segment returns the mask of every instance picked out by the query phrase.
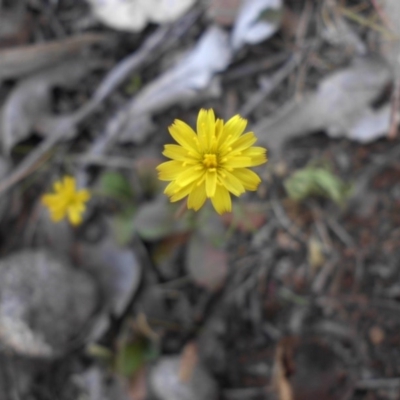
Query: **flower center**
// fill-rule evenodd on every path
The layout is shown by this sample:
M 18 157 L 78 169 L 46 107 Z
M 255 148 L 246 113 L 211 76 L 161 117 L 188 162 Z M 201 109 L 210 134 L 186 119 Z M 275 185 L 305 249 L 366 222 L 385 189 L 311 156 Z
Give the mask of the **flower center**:
M 203 159 L 203 165 L 207 168 L 216 168 L 218 165 L 216 154 L 204 154 Z

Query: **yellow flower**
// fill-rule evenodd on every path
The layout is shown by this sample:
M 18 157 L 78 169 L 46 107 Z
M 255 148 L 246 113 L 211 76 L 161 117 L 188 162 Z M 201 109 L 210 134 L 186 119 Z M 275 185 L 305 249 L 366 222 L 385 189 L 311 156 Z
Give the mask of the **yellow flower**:
M 90 192 L 85 189 L 77 191 L 75 178 L 66 175 L 63 179 L 54 183 L 54 189 L 55 193 L 47 194 L 43 195 L 41 200 L 44 205 L 49 209 L 51 218 L 55 223 L 67 217 L 72 225 L 79 225 L 82 221 L 82 215 L 86 208 L 85 204 L 90 198 Z
M 188 196 L 187 205 L 189 209 L 199 210 L 203 205 L 206 198 L 210 198 L 215 209 L 220 214 L 231 211 L 231 200 L 230 193 L 239 196 L 247 190 L 255 191 L 261 181 L 258 175 L 247 168 L 260 165 L 266 162 L 266 149 L 259 147 L 251 147 L 258 140 L 253 133 L 249 132 L 242 135 L 248 122 L 237 114 L 225 123 L 220 119 L 215 119 L 214 111 L 201 109 L 197 121 L 197 134 L 184 121 L 176 120 L 169 128 L 169 132 L 178 144 L 165 144 L 163 155 L 173 160 L 160 164 L 157 168 L 160 180 L 171 181 L 163 192 L 170 197 L 170 201 L 174 202 Z

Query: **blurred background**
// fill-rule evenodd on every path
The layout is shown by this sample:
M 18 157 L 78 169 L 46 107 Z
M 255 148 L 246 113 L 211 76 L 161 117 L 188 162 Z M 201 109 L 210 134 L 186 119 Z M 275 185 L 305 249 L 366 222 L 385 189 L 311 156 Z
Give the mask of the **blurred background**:
M 400 400 L 400 144 L 398 136 L 400 96 L 400 0 L 0 0 L 0 400 L 379 400 Z M 173 142 L 167 128 L 178 118 L 195 128 L 199 108 L 213 109 L 225 121 L 237 113 L 248 120 L 248 128 L 268 150 L 268 163 L 254 169 L 263 180 L 258 189 L 234 200 L 232 212 L 220 216 L 208 205 L 197 213 L 185 211 L 185 204 L 170 203 L 155 168 L 166 159 L 161 155 L 164 144 Z M 67 174 L 75 178 L 78 186 L 92 192 L 80 226 L 52 221 L 40 198 Z

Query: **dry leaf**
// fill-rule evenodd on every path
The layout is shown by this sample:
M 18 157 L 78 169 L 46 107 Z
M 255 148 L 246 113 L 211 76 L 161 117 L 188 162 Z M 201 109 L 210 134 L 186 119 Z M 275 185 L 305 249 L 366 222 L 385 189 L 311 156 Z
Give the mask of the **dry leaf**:
M 224 238 L 225 230 L 220 219 L 215 217 L 209 221 L 201 221 L 201 226 L 193 234 L 189 240 L 186 252 L 186 268 L 193 281 L 198 285 L 212 291 L 218 290 L 223 286 L 228 274 L 228 254 L 225 248 L 220 244 L 225 242 Z
M 323 246 L 321 242 L 313 236 L 309 239 L 308 244 L 308 260 L 309 264 L 313 271 L 314 272 L 320 268 L 321 267 L 322 267 L 325 262 L 325 257 L 323 251 Z
M 359 58 L 349 67 L 338 71 L 328 76 L 320 84 L 316 92 L 307 95 L 299 102 L 291 102 L 275 117 L 263 119 L 254 127 L 254 131 L 258 133 L 260 142 L 276 152 L 280 150 L 285 140 L 308 133 L 325 130 L 331 137 L 346 136 L 355 140 L 366 141 L 372 138 L 370 134 L 361 131 L 362 126 L 361 122 L 365 117 L 367 110 L 371 110 L 371 104 L 381 93 L 384 88 L 390 81 L 392 77 L 391 71 L 388 65 L 383 59 L 376 57 Z
M 16 87 L 12 90 L 6 100 L 0 116 L 0 124 L 1 142 L 6 153 L 10 153 L 15 144 L 27 138 L 34 132 L 41 133 L 41 125 L 45 123 L 52 116 L 51 105 L 52 107 L 51 90 L 55 87 L 70 87 L 75 85 L 90 71 L 95 67 L 99 65 L 99 61 L 89 61 L 86 59 L 79 58 L 73 61 L 69 61 L 20 81 Z
M 9 49 L 0 50 L 0 80 L 20 77 L 43 69 L 60 62 L 78 56 L 87 46 L 106 41 L 110 39 L 109 36 L 97 34 L 85 34 L 57 41 L 41 43 L 27 46 L 21 46 Z
M 243 0 L 242 5 L 237 17 L 232 34 L 232 45 L 235 50 L 237 50 L 245 44 L 256 44 L 270 37 L 276 32 L 280 25 L 283 13 L 282 9 L 283 5 L 282 0 Z
M 115 241 L 115 237 L 111 235 L 92 245 L 86 244 L 80 244 L 78 251 L 79 261 L 81 268 L 87 270 L 96 275 L 102 288 L 103 300 L 103 308 L 118 318 L 125 310 L 140 284 L 142 275 L 142 266 L 141 261 L 138 256 L 132 249 L 119 246 Z
M 241 0 L 210 0 L 209 6 L 207 10 L 208 16 L 218 24 L 224 26 L 231 26 L 235 21 L 242 2 Z
M 136 142 L 144 139 L 146 134 L 150 133 L 152 126 L 149 122 L 149 115 L 177 104 L 186 105 L 200 102 L 207 98 L 220 96 L 221 92 L 220 81 L 215 75 L 226 68 L 230 63 L 232 56 L 232 51 L 229 45 L 227 33 L 217 27 L 211 27 L 201 36 L 194 48 L 187 53 L 177 64 L 146 86 L 134 97 L 130 103 L 116 115 L 115 119 L 120 127 L 120 138 L 125 142 Z
M 182 381 L 179 374 L 182 367 L 182 356 L 164 356 L 158 361 L 149 374 L 149 384 L 153 392 L 158 400 L 218 400 L 218 388 L 216 383 L 209 373 L 202 364 L 197 363 L 187 381 Z
M 191 380 L 195 368 L 199 361 L 198 358 L 198 351 L 197 346 L 195 342 L 189 342 L 184 348 L 181 356 L 179 374 L 179 379 L 183 382 L 187 382 Z
M 94 15 L 105 24 L 112 28 L 134 32 L 140 31 L 146 26 L 148 22 L 162 23 L 166 23 L 174 21 L 186 12 L 195 2 L 195 0 L 102 0 L 87 0 L 91 5 Z

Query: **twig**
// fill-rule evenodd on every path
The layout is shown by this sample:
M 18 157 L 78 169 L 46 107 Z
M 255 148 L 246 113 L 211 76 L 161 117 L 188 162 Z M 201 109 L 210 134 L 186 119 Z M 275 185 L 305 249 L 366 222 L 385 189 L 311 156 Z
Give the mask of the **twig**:
M 392 22 L 388 17 L 384 10 L 383 10 L 381 5 L 379 4 L 377 0 L 371 0 L 371 2 L 373 5 L 377 13 L 387 28 L 393 31 L 394 31 Z
M 274 74 L 263 87 L 248 100 L 240 109 L 239 114 L 245 117 L 249 115 L 271 94 L 286 78 L 296 67 L 299 64 L 303 57 L 301 53 L 296 53 L 293 57 L 286 62 L 283 67 Z
M 69 131 L 76 125 L 95 111 L 101 102 L 112 93 L 125 78 L 144 65 L 149 59 L 154 60 L 155 57 L 160 55 L 160 47 L 165 41 L 167 34 L 175 31 L 173 38 L 175 41 L 177 33 L 181 34 L 182 26 L 182 21 L 178 20 L 174 26 L 167 28 L 163 27 L 159 29 L 144 42 L 140 49 L 130 56 L 120 62 L 117 67 L 106 76 L 91 100 L 84 106 L 76 112 L 53 132 L 33 151 L 24 159 L 8 177 L 0 181 L 0 195 L 8 190 L 28 175 L 32 171 L 36 169 L 35 165 L 52 147 L 62 140 Z
M 278 221 L 282 226 L 284 228 L 289 232 L 291 236 L 303 243 L 307 243 L 307 238 L 305 234 L 296 226 L 292 222 L 287 216 L 285 212 L 276 195 L 272 195 L 270 200 L 272 209 Z
M 363 26 L 369 27 L 369 28 L 379 32 L 383 34 L 388 38 L 391 39 L 395 39 L 396 37 L 394 33 L 386 28 L 387 27 L 382 26 L 359 15 L 344 7 L 338 7 L 338 11 L 345 17 L 356 22 L 357 23 Z
M 356 389 L 363 390 L 367 390 L 390 389 L 399 389 L 400 387 L 400 378 L 389 378 L 387 379 L 370 379 L 362 380 L 356 383 Z
M 400 95 L 400 78 L 399 73 L 396 72 L 391 101 L 390 127 L 389 129 L 388 136 L 389 139 L 395 139 L 397 135 L 397 131 L 399 123 L 399 117 Z

